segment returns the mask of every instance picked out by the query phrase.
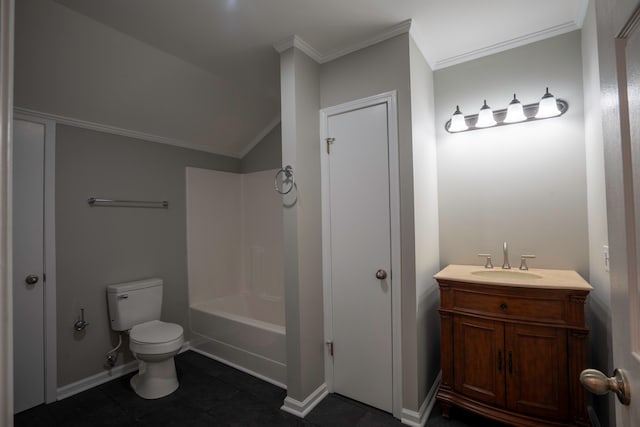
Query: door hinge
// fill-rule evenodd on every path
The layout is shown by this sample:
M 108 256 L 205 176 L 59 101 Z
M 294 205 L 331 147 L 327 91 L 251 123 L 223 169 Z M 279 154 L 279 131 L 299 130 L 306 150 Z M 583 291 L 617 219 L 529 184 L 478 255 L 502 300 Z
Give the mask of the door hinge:
M 330 146 L 335 142 L 335 138 L 326 138 L 326 144 L 327 154 L 330 154 Z
M 327 345 L 330 356 L 332 356 L 333 358 L 334 352 L 334 343 L 331 341 L 327 341 L 326 344 Z

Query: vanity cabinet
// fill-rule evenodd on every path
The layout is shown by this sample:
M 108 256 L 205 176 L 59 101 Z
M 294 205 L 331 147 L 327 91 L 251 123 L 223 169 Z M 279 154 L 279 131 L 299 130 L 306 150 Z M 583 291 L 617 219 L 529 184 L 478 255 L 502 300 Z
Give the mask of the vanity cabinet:
M 579 374 L 586 366 L 586 347 L 588 331 L 585 324 L 584 307 L 590 286 L 580 278 L 586 287 L 577 289 L 568 289 L 564 287 L 533 287 L 509 284 L 473 283 L 449 279 L 439 273 L 436 277 L 440 288 L 442 380 L 437 396 L 445 418 L 449 417 L 451 406 L 458 406 L 487 417 L 515 426 L 561 426 L 588 425 L 586 409 L 586 394 L 579 381 Z

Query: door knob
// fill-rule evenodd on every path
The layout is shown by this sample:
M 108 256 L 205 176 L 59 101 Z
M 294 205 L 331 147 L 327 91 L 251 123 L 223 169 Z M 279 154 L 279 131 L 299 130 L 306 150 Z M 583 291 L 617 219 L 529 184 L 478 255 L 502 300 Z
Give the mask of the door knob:
M 630 387 L 626 376 L 623 370 L 619 369 L 614 369 L 614 376 L 609 379 L 606 375 L 599 371 L 594 369 L 585 369 L 580 375 L 580 381 L 585 388 L 592 393 L 599 395 L 603 395 L 610 391 L 615 392 L 620 402 L 625 405 L 630 405 Z
M 39 280 L 39 276 L 38 275 L 30 274 L 25 279 L 25 283 L 29 284 L 27 285 L 32 285 L 36 284 Z
M 378 269 L 376 273 L 376 278 L 382 280 L 386 279 L 387 277 L 387 272 L 383 269 Z

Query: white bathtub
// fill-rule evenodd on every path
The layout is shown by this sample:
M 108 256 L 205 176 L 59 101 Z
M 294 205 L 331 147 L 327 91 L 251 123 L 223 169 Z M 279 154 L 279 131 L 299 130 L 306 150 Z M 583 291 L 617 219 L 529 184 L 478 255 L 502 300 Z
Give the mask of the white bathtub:
M 190 325 L 192 333 L 191 348 L 199 352 L 261 378 L 284 388 L 286 381 L 286 332 L 284 324 L 284 307 L 282 298 L 243 293 L 192 304 L 190 308 Z

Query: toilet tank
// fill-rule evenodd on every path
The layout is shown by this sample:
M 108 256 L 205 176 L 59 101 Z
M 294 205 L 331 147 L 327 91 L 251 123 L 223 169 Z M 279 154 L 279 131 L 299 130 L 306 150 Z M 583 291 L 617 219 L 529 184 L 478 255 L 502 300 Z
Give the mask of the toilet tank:
M 137 324 L 153 320 L 160 320 L 162 302 L 163 284 L 163 280 L 159 278 L 152 278 L 143 280 L 107 285 L 107 295 L 110 323 L 112 329 L 116 331 L 125 331 L 130 329 Z

